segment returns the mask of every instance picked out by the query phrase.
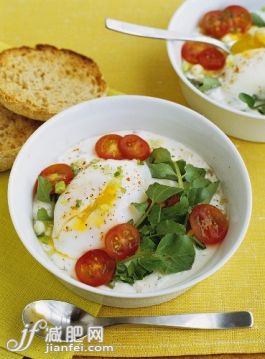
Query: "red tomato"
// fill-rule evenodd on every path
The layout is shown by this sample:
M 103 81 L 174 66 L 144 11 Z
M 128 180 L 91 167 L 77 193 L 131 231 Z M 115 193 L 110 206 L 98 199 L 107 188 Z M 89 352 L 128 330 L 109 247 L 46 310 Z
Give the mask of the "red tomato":
M 107 159 L 111 159 L 120 160 L 124 158 L 119 148 L 118 144 L 119 142 L 122 138 L 122 136 L 115 134 L 109 134 L 100 138 L 97 142 L 95 146 L 95 149 L 97 154 L 100 158 Z
M 55 184 L 60 181 L 64 181 L 66 185 L 70 183 L 74 176 L 73 170 L 72 169 L 69 165 L 61 163 L 57 163 L 59 164 L 54 164 L 44 169 L 44 170 L 38 175 L 44 177 L 50 181 L 53 187 L 52 189 L 52 193 L 54 193 L 55 188 Z M 37 180 L 34 186 L 34 193 L 36 193 L 37 189 L 38 183 Z
M 147 142 L 137 135 L 131 134 L 132 135 L 127 135 L 122 138 L 119 142 L 119 148 L 125 159 L 134 159 L 143 160 L 147 159 L 150 155 L 151 151 L 149 146 Z
M 176 194 L 167 199 L 164 203 L 165 204 L 164 207 L 170 207 L 174 205 L 179 202 L 180 198 L 178 194 Z
M 193 208 L 189 216 L 189 220 L 191 227 L 192 231 L 197 239 L 206 244 L 214 244 L 222 241 L 225 237 L 228 230 L 228 221 L 226 217 L 219 209 L 214 206 L 207 204 L 200 204 L 193 207 Z
M 202 65 L 204 69 L 209 70 L 219 70 L 223 68 L 225 64 L 226 58 L 224 54 L 220 51 L 214 47 L 212 47 L 202 51 L 198 56 L 198 60 L 200 65 Z
M 192 64 L 198 64 L 198 56 L 200 53 L 201 52 L 207 48 L 211 47 L 213 46 L 201 43 L 193 42 L 189 41 L 191 42 L 186 42 L 182 47 L 181 53 L 183 58 L 187 61 Z
M 229 22 L 229 31 L 234 32 L 240 32 L 244 33 L 245 32 L 251 27 L 252 23 L 252 19 L 250 14 L 248 10 L 243 7 L 235 5 L 233 5 L 226 8 L 225 7 L 224 13 L 226 16 Z
M 228 19 L 224 13 L 223 11 L 215 10 L 216 11 L 211 11 L 206 13 L 201 19 L 199 24 L 204 34 L 220 39 L 221 38 L 228 33 L 230 29 L 229 27 L 229 23 Z
M 116 265 L 115 260 L 110 257 L 104 250 L 100 249 L 94 249 L 96 250 L 91 250 L 87 252 L 78 259 L 75 266 L 75 270 L 78 280 L 84 283 L 94 287 L 109 283 L 112 279 L 115 271 Z
M 135 226 L 127 223 L 122 223 L 124 224 L 119 224 L 113 227 L 106 233 L 105 238 L 105 249 L 109 256 L 117 260 L 121 260 L 133 255 L 139 247 L 140 241 L 140 236 L 139 232 Z

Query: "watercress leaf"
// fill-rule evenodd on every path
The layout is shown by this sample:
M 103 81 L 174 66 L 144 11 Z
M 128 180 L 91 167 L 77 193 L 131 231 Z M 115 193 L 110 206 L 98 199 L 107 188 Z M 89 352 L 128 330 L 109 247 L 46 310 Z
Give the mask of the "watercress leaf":
M 161 212 L 161 208 L 159 204 L 155 204 L 152 208 L 148 216 L 148 219 L 150 223 L 152 226 L 158 224 L 160 222 Z
M 161 267 L 163 267 L 163 258 L 158 257 L 158 256 L 153 255 L 151 256 L 145 256 L 138 259 L 140 265 L 148 271 L 153 272 L 153 271 L 161 273 L 160 272 Z
M 153 178 L 164 179 L 175 180 L 177 179 L 177 175 L 176 174 L 170 165 L 166 163 L 159 163 L 155 164 L 151 163 L 148 163 L 148 166 L 150 170 L 151 174 Z
M 132 206 L 136 208 L 136 209 L 140 214 L 144 214 L 148 206 L 148 202 L 146 201 L 147 202 L 138 203 L 134 203 L 136 202 L 131 203 Z
M 212 182 L 206 187 L 201 190 L 200 195 L 200 202 L 198 203 L 210 203 L 211 200 L 213 196 L 216 192 L 218 188 L 220 182 L 218 181 L 214 182 Z
M 149 158 L 150 163 L 154 163 L 156 164 L 160 163 L 171 162 L 171 155 L 169 151 L 165 148 L 160 147 L 155 149 L 154 149 L 151 154 Z
M 163 237 L 158 246 L 155 253 L 157 255 L 162 259 L 163 257 L 163 265 L 159 272 L 162 274 L 166 274 L 175 273 L 187 270 L 191 268 L 195 258 L 195 251 L 193 243 L 189 236 L 183 235 L 168 234 Z
M 175 273 L 187 270 L 191 268 L 194 261 L 195 255 L 195 251 L 194 246 L 192 241 L 189 237 L 185 235 L 167 234 L 161 240 L 158 246 L 154 255 L 150 257 L 146 257 L 142 258 L 140 262 L 142 266 L 148 270 L 156 271 L 162 274 L 168 274 Z
M 156 249 L 156 245 L 150 237 L 146 237 L 142 238 L 140 246 L 140 252 L 143 253 L 153 253 L 155 250 Z
M 161 235 L 165 235 L 169 233 L 184 234 L 186 233 L 186 227 L 181 224 L 175 222 L 174 220 L 170 219 L 171 220 L 166 220 L 162 221 L 157 225 L 156 230 L 157 234 Z
M 50 221 L 52 219 L 49 215 L 46 209 L 44 208 L 40 208 L 39 210 L 38 208 L 37 215 L 37 219 L 41 221 Z
M 176 163 L 180 171 L 181 175 L 184 175 L 185 173 L 186 161 L 182 160 L 178 160 L 177 162 L 176 160 Z
M 43 202 L 50 203 L 51 201 L 50 195 L 52 190 L 52 185 L 49 180 L 44 177 L 40 176 L 38 178 L 37 197 L 38 200 Z
M 208 186 L 211 182 L 207 179 L 203 177 L 199 177 L 195 178 L 192 182 L 192 187 L 195 188 L 202 188 Z
M 169 219 L 177 217 L 175 216 L 180 216 L 184 215 L 188 212 L 189 208 L 189 203 L 188 199 L 186 195 L 182 195 L 179 202 L 178 201 L 175 205 L 168 207 L 162 209 L 162 218 L 165 219 Z
M 209 76 L 205 76 L 203 79 L 202 83 L 199 86 L 199 90 L 203 92 L 205 92 L 210 91 L 210 90 L 218 87 L 222 85 L 221 84 L 220 81 L 216 78 Z
M 166 200 L 170 197 L 182 191 L 182 189 L 181 188 L 173 187 L 165 185 L 160 184 L 156 182 L 156 183 L 151 184 L 148 188 L 146 192 L 147 195 L 153 202 L 158 203 L 162 202 Z
M 149 225 L 144 225 L 139 228 L 139 233 L 140 231 L 141 235 L 145 235 L 143 236 L 149 235 L 152 230 L 151 226 Z
M 252 23 L 254 25 L 258 27 L 265 27 L 265 22 L 262 17 L 255 13 L 251 13 Z
M 198 177 L 204 177 L 206 173 L 206 170 L 202 168 L 196 167 L 190 164 L 187 164 L 185 167 L 185 176 L 186 181 L 191 182 L 197 178 Z
M 249 95 L 245 93 L 240 93 L 239 95 L 239 99 L 243 102 L 247 104 L 249 108 L 253 108 L 255 104 L 256 100 L 256 97 Z

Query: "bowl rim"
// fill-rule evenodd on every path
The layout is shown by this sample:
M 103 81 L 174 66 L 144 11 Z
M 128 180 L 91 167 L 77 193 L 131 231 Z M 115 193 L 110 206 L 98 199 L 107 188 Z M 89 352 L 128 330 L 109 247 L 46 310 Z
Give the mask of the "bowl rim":
M 265 121 L 265 116 L 258 113 L 256 114 L 244 112 L 224 104 L 219 104 L 219 103 L 200 91 L 189 81 L 175 59 L 175 54 L 176 52 L 174 46 L 174 41 L 170 40 L 167 40 L 167 51 L 169 59 L 173 68 L 181 80 L 194 92 L 205 100 L 209 102 L 213 105 L 224 110 L 234 113 L 234 114 L 242 116 L 242 119 L 247 120 L 250 118 Z M 179 17 L 186 7 L 192 4 L 198 9 L 198 2 L 195 0 L 185 0 L 176 10 L 172 16 L 169 22 L 168 26 L 168 30 L 172 31 L 176 30 L 174 26 L 177 17 Z
M 251 184 L 247 169 L 243 160 L 238 150 L 229 138 L 213 123 L 202 115 L 191 109 L 179 104 L 163 99 L 153 97 L 136 95 L 118 95 L 116 96 L 103 97 L 80 103 L 69 108 L 55 115 L 36 130 L 28 139 L 21 149 L 16 158 L 11 171 L 8 184 L 8 206 L 13 225 L 20 240 L 33 258 L 58 279 L 79 289 L 95 294 L 107 297 L 134 299 L 153 298 L 160 296 L 167 295 L 186 290 L 205 279 L 220 269 L 233 255 L 239 247 L 243 240 L 247 231 L 250 222 L 252 209 L 252 195 Z M 121 98 L 131 101 L 146 101 L 150 103 L 159 103 L 179 109 L 188 112 L 206 125 L 211 127 L 224 141 L 229 148 L 236 156 L 242 171 L 242 181 L 244 181 L 246 188 L 246 212 L 242 227 L 238 238 L 229 251 L 208 271 L 193 279 L 189 279 L 183 284 L 177 284 L 154 292 L 132 293 L 106 290 L 98 287 L 92 287 L 80 282 L 58 268 L 50 268 L 49 263 L 42 254 L 33 250 L 23 234 L 23 230 L 21 230 L 16 218 L 16 209 L 13 192 L 16 187 L 16 181 L 19 177 L 16 172 L 16 169 L 23 156 L 24 151 L 30 146 L 34 139 L 42 134 L 48 128 L 53 128 L 53 123 L 60 121 L 64 118 L 65 114 L 71 114 L 72 111 L 76 116 L 76 110 L 87 106 L 93 102 L 113 102 L 120 101 Z

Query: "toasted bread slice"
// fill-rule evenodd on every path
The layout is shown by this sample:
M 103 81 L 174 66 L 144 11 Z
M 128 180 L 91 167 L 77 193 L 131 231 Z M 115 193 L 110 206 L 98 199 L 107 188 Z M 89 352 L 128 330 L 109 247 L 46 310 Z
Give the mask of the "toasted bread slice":
M 36 45 L 36 48 L 24 47 L 7 49 L 0 54 L 0 103 L 9 110 L 32 119 L 44 121 L 66 108 L 78 103 L 105 95 L 106 91 L 106 83 L 96 63 L 91 59 L 70 50 L 61 49 L 48 45 Z
M 43 122 L 32 120 L 16 114 L 0 106 L 0 172 L 11 168 L 17 154 L 21 147 L 27 139 Z

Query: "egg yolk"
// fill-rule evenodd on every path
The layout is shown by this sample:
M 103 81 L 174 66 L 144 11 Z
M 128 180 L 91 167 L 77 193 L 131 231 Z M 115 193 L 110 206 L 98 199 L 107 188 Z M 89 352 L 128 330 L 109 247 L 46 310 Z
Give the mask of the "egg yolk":
M 102 192 L 95 200 L 92 204 L 88 206 L 76 217 L 74 222 L 73 229 L 78 231 L 82 231 L 86 230 L 88 223 L 88 218 L 90 223 L 94 225 L 98 228 L 104 223 L 104 219 L 109 212 L 113 205 L 117 197 L 117 194 L 121 187 L 120 181 L 115 179 L 115 180 L 110 181 Z
M 241 53 L 247 50 L 255 49 L 264 47 L 265 43 L 265 35 L 262 33 L 257 32 L 254 36 L 249 34 L 246 34 L 241 37 L 231 48 L 231 52 L 232 54 L 236 54 Z

